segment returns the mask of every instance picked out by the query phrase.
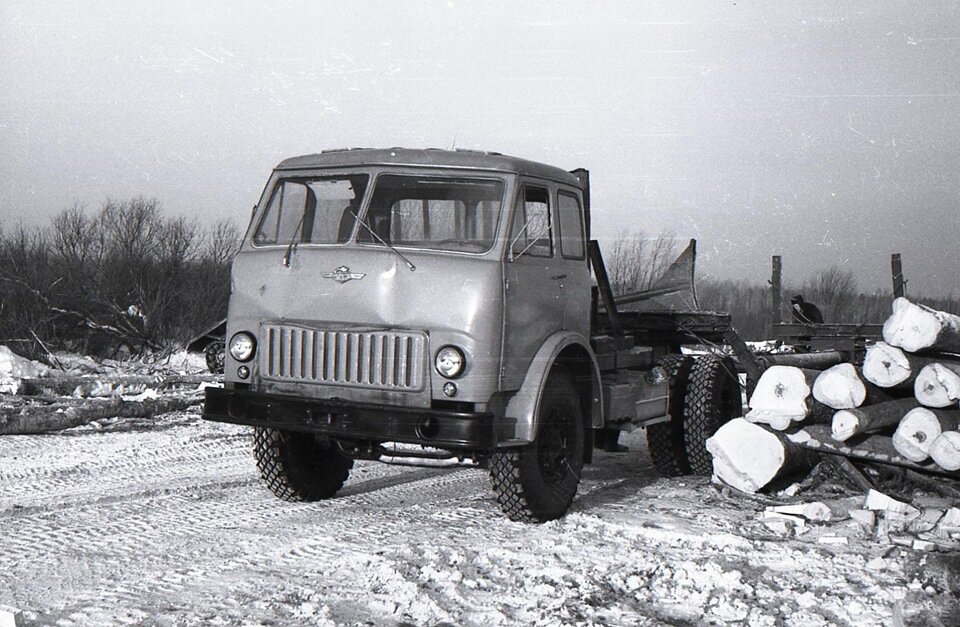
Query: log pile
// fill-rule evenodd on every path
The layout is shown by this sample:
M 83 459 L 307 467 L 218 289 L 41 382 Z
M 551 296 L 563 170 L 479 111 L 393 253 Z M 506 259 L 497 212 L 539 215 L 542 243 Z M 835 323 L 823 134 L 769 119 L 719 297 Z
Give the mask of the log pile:
M 892 314 L 883 326 L 883 341 L 868 347 L 862 366 L 844 362 L 823 370 L 783 365 L 767 368 L 757 383 L 744 418 L 725 423 L 706 444 L 714 457 L 715 476 L 736 488 L 752 493 L 795 470 L 811 466 L 811 451 L 903 466 L 916 470 L 956 475 L 960 468 L 960 317 L 899 298 L 894 301 Z

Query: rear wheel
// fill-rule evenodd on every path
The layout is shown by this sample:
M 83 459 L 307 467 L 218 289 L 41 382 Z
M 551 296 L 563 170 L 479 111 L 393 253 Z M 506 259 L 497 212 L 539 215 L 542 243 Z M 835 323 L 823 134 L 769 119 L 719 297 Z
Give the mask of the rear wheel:
M 705 443 L 721 426 L 733 418 L 742 414 L 741 390 L 734 361 L 729 358 L 722 359 L 714 356 L 697 358 L 691 366 L 685 399 L 684 444 L 691 473 L 708 476 L 713 473 L 712 457 L 706 448 Z
M 498 451 L 492 455 L 490 462 L 491 482 L 501 508 L 512 521 L 542 522 L 559 518 L 567 511 L 577 491 L 583 464 L 585 435 L 579 396 L 572 376 L 564 370 L 555 369 L 548 380 L 537 416 L 538 429 L 534 441 L 520 448 Z
M 311 434 L 256 427 L 254 437 L 254 457 L 262 479 L 276 496 L 286 501 L 315 501 L 332 497 L 342 487 L 354 462 L 343 455 L 330 443 L 321 443 Z
M 693 359 L 686 356 L 677 354 L 667 356 L 660 361 L 659 366 L 665 370 L 669 378 L 669 421 L 648 426 L 646 432 L 649 453 L 652 462 L 662 476 L 671 477 L 689 474 L 690 470 L 684 439 L 684 403 L 689 372 Z

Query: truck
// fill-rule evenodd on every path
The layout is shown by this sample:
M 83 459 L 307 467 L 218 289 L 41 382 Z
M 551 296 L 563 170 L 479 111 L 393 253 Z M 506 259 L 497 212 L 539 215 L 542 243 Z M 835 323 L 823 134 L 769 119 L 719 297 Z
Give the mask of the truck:
M 562 517 L 574 500 L 584 465 L 592 462 L 595 447 L 613 442 L 621 431 L 645 428 L 652 461 L 664 475 L 711 472 L 705 441 L 722 423 L 741 414 L 741 385 L 731 358 L 683 355 L 684 343 L 720 341 L 730 330 L 728 314 L 698 311 L 627 311 L 613 295 L 598 243 L 592 239 L 589 171 L 564 169 L 499 153 L 459 150 L 387 148 L 334 150 L 282 160 L 269 177 L 232 266 L 222 388 L 206 388 L 203 418 L 253 427 L 254 456 L 261 478 L 278 498 L 310 502 L 335 496 L 357 460 L 434 465 L 471 465 L 486 468 L 500 509 L 513 521 L 542 522 Z

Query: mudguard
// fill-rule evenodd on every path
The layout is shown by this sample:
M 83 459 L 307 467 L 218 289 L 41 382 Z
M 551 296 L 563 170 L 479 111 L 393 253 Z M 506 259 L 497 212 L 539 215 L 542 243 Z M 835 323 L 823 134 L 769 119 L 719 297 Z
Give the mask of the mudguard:
M 589 369 L 591 376 L 591 399 L 590 403 L 591 423 L 593 427 L 602 427 L 604 421 L 602 411 L 603 406 L 602 391 L 599 366 L 588 340 L 581 335 L 570 331 L 560 331 L 547 338 L 531 362 L 521 387 L 508 401 L 504 414 L 509 422 L 514 424 L 514 432 L 503 445 L 508 445 L 532 442 L 537 431 L 536 419 L 547 379 L 559 355 L 570 346 L 578 346 L 589 359 Z

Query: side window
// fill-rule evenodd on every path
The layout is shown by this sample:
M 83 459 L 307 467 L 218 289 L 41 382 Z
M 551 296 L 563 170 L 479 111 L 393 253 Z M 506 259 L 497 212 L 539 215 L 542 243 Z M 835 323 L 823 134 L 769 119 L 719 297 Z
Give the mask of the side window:
M 514 215 L 511 231 L 511 251 L 513 258 L 526 255 L 537 257 L 553 257 L 552 227 L 550 215 L 549 194 L 545 188 L 533 187 L 525 187 L 521 193 Z
M 585 259 L 584 239 L 583 216 L 579 200 L 575 195 L 561 191 L 558 195 L 558 210 L 560 250 L 563 257 L 573 259 Z

